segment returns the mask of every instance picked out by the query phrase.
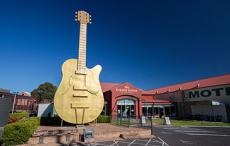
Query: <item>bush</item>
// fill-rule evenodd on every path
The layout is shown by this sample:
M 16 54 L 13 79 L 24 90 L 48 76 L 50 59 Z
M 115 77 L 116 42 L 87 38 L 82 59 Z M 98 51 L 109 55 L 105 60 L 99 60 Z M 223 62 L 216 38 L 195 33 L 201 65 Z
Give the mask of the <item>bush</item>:
M 24 118 L 29 117 L 29 113 L 27 112 L 18 112 L 20 113 L 15 113 L 11 114 L 10 112 L 9 117 L 9 122 L 14 121 L 16 121 L 14 120 L 18 121 Z
M 4 128 L 3 138 L 3 142 L 6 146 L 11 145 L 15 145 L 22 144 L 26 142 L 27 142 L 34 132 L 38 127 L 40 124 L 40 118 L 36 117 L 31 117 L 33 118 L 27 118 L 29 119 L 22 120 L 18 122 L 6 125 Z
M 97 118 L 97 122 L 100 123 L 110 123 L 110 117 L 108 116 L 101 115 Z
M 17 121 L 17 119 L 15 117 L 9 116 L 8 121 L 8 123 L 13 123 Z

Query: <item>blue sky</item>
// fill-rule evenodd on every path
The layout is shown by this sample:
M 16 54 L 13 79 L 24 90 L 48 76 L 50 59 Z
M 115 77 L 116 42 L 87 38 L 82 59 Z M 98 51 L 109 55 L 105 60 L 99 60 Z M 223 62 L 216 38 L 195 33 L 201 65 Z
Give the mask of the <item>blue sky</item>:
M 103 69 L 100 78 L 102 82 L 129 82 L 140 88 L 146 89 L 150 89 L 172 84 L 230 73 L 230 60 L 229 56 L 230 52 L 230 2 L 226 1 L 202 0 L 203 1 L 165 0 L 159 1 L 143 0 L 139 1 L 105 0 L 98 0 L 94 1 L 86 0 L 20 0 L 0 0 L 0 48 L 1 52 L 0 71 L 0 88 L 5 88 L 15 91 L 30 91 L 37 87 L 40 83 L 49 82 L 58 85 L 61 79 L 61 66 L 64 61 L 70 58 L 76 58 L 78 46 L 79 26 L 74 20 L 74 12 L 78 10 L 87 10 L 92 16 L 92 24 L 88 27 L 87 66 L 90 68 L 98 64 L 102 65 Z

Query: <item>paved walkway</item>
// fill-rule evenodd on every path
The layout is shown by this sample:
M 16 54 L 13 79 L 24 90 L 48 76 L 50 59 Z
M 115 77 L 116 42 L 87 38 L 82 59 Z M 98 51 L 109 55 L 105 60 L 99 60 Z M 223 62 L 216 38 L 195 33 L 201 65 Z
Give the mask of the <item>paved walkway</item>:
M 119 140 L 123 139 L 121 138 L 128 139 L 136 139 L 151 138 L 151 130 L 148 128 L 138 128 L 132 127 L 128 128 L 128 127 L 119 126 L 108 124 L 100 123 L 102 124 L 92 124 L 88 126 L 85 127 L 89 128 L 87 127 L 93 128 L 95 141 L 113 141 L 114 139 Z M 78 142 L 79 140 L 79 134 L 83 134 L 83 129 L 79 129 L 78 132 L 77 132 L 75 127 L 60 127 L 44 126 L 40 126 L 39 128 L 34 135 L 28 142 L 27 144 L 30 145 L 34 145 L 38 144 L 41 139 L 40 136 L 43 132 L 44 137 L 42 141 L 43 141 L 44 144 L 66 144 L 70 142 Z M 68 135 L 68 132 L 72 133 L 70 134 L 72 135 Z M 69 137 L 67 141 L 67 136 Z

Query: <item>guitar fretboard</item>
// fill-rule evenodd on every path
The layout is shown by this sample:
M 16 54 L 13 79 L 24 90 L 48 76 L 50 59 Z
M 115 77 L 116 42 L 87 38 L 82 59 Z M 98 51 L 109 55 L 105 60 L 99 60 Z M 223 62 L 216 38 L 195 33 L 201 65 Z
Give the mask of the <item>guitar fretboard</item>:
M 86 68 L 86 36 L 87 28 L 87 24 L 80 24 L 80 30 L 79 45 L 79 50 L 78 59 L 78 63 L 77 70 L 81 72 L 85 70 Z

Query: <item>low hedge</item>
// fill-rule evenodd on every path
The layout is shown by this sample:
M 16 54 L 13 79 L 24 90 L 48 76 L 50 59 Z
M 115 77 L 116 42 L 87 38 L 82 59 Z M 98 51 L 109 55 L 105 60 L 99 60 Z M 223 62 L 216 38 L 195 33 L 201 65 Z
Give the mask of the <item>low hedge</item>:
M 40 118 L 36 117 L 32 117 L 21 121 L 6 125 L 4 128 L 3 138 L 3 142 L 5 146 L 8 146 L 22 144 L 26 142 L 27 142 L 34 132 L 38 127 L 40 124 Z
M 29 117 L 29 113 L 27 112 L 20 112 L 16 113 L 11 114 L 11 112 L 9 115 L 9 119 L 12 120 L 13 118 L 13 121 L 17 121 L 22 119 L 25 118 Z
M 100 115 L 97 119 L 97 123 L 110 123 L 110 116 Z

